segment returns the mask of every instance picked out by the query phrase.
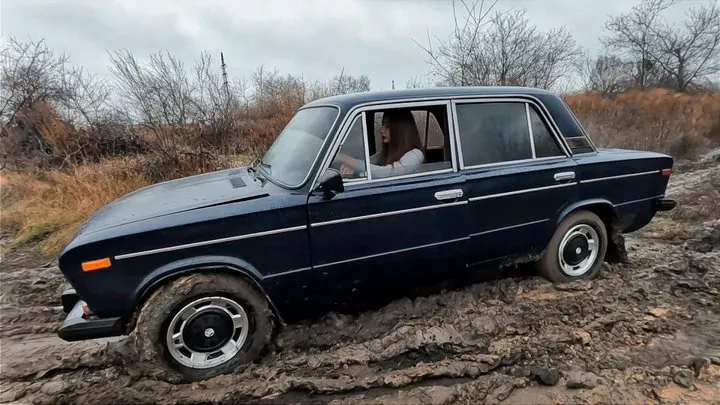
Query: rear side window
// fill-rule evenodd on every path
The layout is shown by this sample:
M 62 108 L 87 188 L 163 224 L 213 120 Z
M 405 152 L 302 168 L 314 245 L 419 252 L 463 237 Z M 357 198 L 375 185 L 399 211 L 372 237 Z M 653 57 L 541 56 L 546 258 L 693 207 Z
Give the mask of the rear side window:
M 533 155 L 527 118 L 525 103 L 507 102 L 505 103 L 478 103 L 458 104 L 456 108 L 458 119 L 458 126 L 464 165 L 471 166 L 512 161 L 527 159 L 532 159 Z
M 563 156 L 564 154 L 562 151 L 555 138 L 546 124 L 542 119 L 534 107 L 529 106 L 530 121 L 532 126 L 535 151 L 537 158 Z

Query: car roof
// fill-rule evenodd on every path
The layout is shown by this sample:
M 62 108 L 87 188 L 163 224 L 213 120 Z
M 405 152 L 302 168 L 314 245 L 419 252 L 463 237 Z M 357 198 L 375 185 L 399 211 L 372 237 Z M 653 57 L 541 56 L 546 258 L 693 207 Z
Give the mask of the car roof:
M 303 106 L 303 108 L 325 105 L 336 105 L 345 110 L 360 104 L 405 99 L 416 99 L 442 97 L 472 96 L 503 95 L 508 94 L 519 95 L 542 96 L 555 95 L 549 91 L 537 88 L 527 87 L 505 86 L 469 86 L 467 87 L 442 87 L 409 89 L 389 90 L 371 91 L 345 94 L 327 97 L 312 101 Z

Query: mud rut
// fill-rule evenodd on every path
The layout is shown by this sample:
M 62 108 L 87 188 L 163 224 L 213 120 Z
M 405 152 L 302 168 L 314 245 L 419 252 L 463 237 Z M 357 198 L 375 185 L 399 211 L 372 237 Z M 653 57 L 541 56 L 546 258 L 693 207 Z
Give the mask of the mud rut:
M 0 265 L 1 322 L 0 403 L 474 403 L 567 403 L 590 402 L 619 403 L 720 403 L 720 219 L 709 217 L 675 221 L 663 213 L 650 227 L 627 238 L 629 264 L 605 265 L 601 276 L 594 281 L 555 286 L 537 277 L 517 274 L 422 298 L 397 300 L 379 310 L 353 315 L 331 314 L 314 323 L 290 326 L 280 334 L 275 350 L 247 370 L 192 384 L 175 384 L 155 377 L 138 365 L 131 338 L 68 344 L 55 337 L 55 331 L 64 314 L 58 304 L 58 295 L 66 285 L 54 263 L 41 264 L 30 250 L 6 249 Z M 720 176 L 720 164 L 690 166 L 673 177 L 669 192 L 691 211 L 704 200 L 693 194 L 707 186 L 710 176 Z

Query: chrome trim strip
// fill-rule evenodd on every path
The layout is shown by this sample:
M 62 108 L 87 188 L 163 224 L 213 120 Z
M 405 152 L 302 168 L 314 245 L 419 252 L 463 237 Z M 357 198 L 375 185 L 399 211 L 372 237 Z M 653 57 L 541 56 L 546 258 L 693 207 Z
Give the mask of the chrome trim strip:
M 453 172 L 459 171 L 457 160 L 457 141 L 455 129 L 452 123 L 454 112 L 452 107 L 452 103 L 448 101 L 446 107 L 446 123 L 448 134 L 447 140 L 449 141 L 451 150 L 451 161 Z
M 307 225 L 298 226 L 278 229 L 228 237 L 210 240 L 160 248 L 136 252 L 118 255 L 114 257 L 115 260 L 119 260 L 154 254 L 197 247 L 246 239 L 282 233 L 307 229 Z
M 362 112 L 387 108 L 404 108 L 418 106 L 428 106 L 447 105 L 451 102 L 448 97 L 431 97 L 433 98 L 419 99 L 379 100 L 374 102 L 359 104 L 355 106 L 346 113 L 343 120 L 335 133 L 340 135 L 335 137 L 327 150 L 319 168 L 311 185 L 311 190 L 316 189 L 320 178 L 325 169 L 330 166 L 331 160 L 337 152 L 340 143 L 344 140 L 347 135 L 349 130 L 348 123 L 354 120 L 355 116 Z M 392 180 L 402 177 L 402 176 L 383 178 L 368 181 L 378 182 Z M 423 175 L 435 173 L 433 172 L 422 172 Z
M 666 196 L 663 194 L 655 196 L 639 199 L 616 204 L 613 205 L 616 207 L 631 204 L 646 201 L 663 198 Z
M 456 106 L 456 100 L 451 100 L 452 110 L 452 119 L 454 136 L 457 149 L 457 156 L 459 168 L 460 170 L 464 170 L 466 167 L 464 161 L 464 157 L 462 152 L 462 148 L 460 136 L 459 125 Z
M 499 228 L 494 229 L 481 232 L 475 233 L 470 234 L 470 237 L 478 236 L 495 232 L 516 228 L 547 222 L 550 220 L 548 219 L 544 219 L 542 220 L 534 221 L 510 226 Z
M 513 191 L 495 194 L 474 197 L 468 198 L 471 202 L 488 199 L 519 194 L 528 193 L 532 192 L 552 189 L 565 187 L 572 186 L 577 184 L 577 182 L 572 182 L 570 183 L 566 183 L 547 186 L 520 190 Z
M 346 183 L 345 186 L 350 186 L 366 184 L 372 184 L 381 182 L 385 181 L 398 180 L 419 177 L 436 174 L 449 173 L 453 172 L 453 168 L 447 168 L 443 169 L 425 172 L 421 172 L 391 177 L 374 179 L 374 180 L 361 179 L 359 180 Z
M 552 116 L 542 102 L 535 96 L 531 94 L 506 93 L 504 94 L 479 94 L 441 95 L 422 97 L 411 97 L 402 99 L 390 100 L 378 100 L 359 104 L 353 107 L 349 112 L 350 113 L 359 108 L 378 105 L 390 105 L 394 103 L 418 102 L 431 101 L 449 101 L 453 102 L 457 100 L 462 101 L 470 99 L 503 98 L 509 97 L 524 98 L 534 101 L 540 107 L 540 112 L 543 117 L 552 124 L 550 129 L 555 132 L 561 140 L 561 146 L 566 147 L 569 154 L 573 155 L 568 145 L 564 142 L 564 138 L 562 132 Z M 565 103 L 565 106 L 575 119 L 580 127 L 586 133 L 570 108 Z M 565 102 L 561 98 L 561 102 Z M 324 103 L 316 106 L 324 105 Z
M 499 162 L 477 165 L 465 166 L 463 170 L 469 170 L 481 168 L 491 168 L 505 166 L 513 166 L 517 164 L 521 164 L 539 162 L 555 160 L 567 160 L 571 158 L 564 156 L 551 156 L 549 157 L 545 157 L 532 159 L 525 159 L 503 162 Z
M 534 136 L 530 115 L 530 108 L 529 103 L 525 103 L 525 109 L 528 128 L 529 134 L 530 145 L 531 145 L 532 158 L 535 159 L 537 158 L 534 142 Z
M 374 214 L 345 218 L 313 223 L 309 225 L 312 227 L 316 227 L 356 221 L 383 217 L 387 216 L 403 214 L 427 210 L 451 207 L 461 205 L 467 204 L 468 200 L 459 201 L 450 203 L 444 203 L 407 209 L 383 212 Z
M 652 170 L 654 171 L 649 171 L 633 173 L 620 175 L 610 176 L 590 179 L 584 180 L 580 180 L 580 184 L 590 183 L 607 180 L 638 176 L 652 174 L 659 174 L 661 170 Z
M 452 239 L 450 240 L 417 246 L 391 251 L 381 253 L 358 257 L 352 259 L 348 259 L 334 262 L 315 265 L 314 268 L 320 268 L 340 264 L 367 259 L 399 253 L 435 246 L 468 240 L 470 237 L 464 237 L 462 238 Z
M 565 157 L 572 157 L 572 151 L 554 120 L 540 100 L 532 96 L 526 95 L 492 95 L 494 96 L 484 97 L 462 98 L 454 97 L 452 101 L 456 111 L 458 104 L 504 102 L 514 102 L 523 103 L 527 105 L 531 104 L 537 108 L 540 117 L 546 124 L 551 123 L 548 126 L 553 136 L 560 145 Z M 464 162 L 461 160 L 461 169 L 463 168 Z M 462 152 L 462 144 L 460 143 L 459 148 Z
M 445 103 L 452 103 L 452 115 L 453 123 L 457 126 L 457 118 L 455 108 L 455 101 L 477 100 L 478 101 L 492 99 L 506 100 L 510 98 L 517 98 L 525 102 L 531 100 L 539 107 L 538 111 L 546 122 L 551 123 L 550 128 L 556 138 L 560 143 L 567 157 L 572 157 L 572 152 L 564 139 L 562 132 L 545 106 L 537 97 L 527 94 L 506 93 L 502 94 L 484 95 L 480 94 L 470 95 L 442 95 L 426 97 L 414 97 L 391 100 L 377 100 L 356 105 L 347 112 L 335 133 L 346 131 L 345 127 L 357 110 L 364 109 L 391 107 L 404 107 L 416 105 L 437 105 Z M 336 144 L 339 137 L 335 136 L 322 161 L 311 184 L 312 190 L 316 188 L 323 171 L 329 166 L 328 160 L 336 153 Z M 459 170 L 463 170 L 463 163 L 461 146 L 457 129 L 455 135 L 458 160 L 460 164 Z M 312 107 L 328 105 L 337 107 L 336 105 L 323 103 Z
M 370 164 L 369 145 L 369 141 L 367 127 L 367 123 L 366 114 L 364 110 L 360 116 L 362 120 L 363 145 L 365 149 L 364 152 L 365 158 L 366 180 L 368 181 L 372 180 L 371 168 Z
M 271 274 L 264 277 L 262 278 L 264 279 L 268 279 L 272 278 L 286 275 L 299 272 L 312 270 L 312 267 L 304 267 L 306 268 L 301 268 L 287 271 L 278 273 Z

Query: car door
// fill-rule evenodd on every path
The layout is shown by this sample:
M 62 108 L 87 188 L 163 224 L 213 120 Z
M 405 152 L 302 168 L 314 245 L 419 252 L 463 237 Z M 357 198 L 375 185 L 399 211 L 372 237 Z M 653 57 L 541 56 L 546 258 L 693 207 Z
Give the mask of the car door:
M 425 282 L 441 275 L 444 269 L 464 268 L 467 262 L 467 201 L 464 180 L 451 157 L 443 164 L 430 165 L 422 172 L 373 180 L 367 173 L 345 176 L 344 191 L 329 198 L 318 192 L 311 193 L 308 200 L 308 209 L 313 270 L 319 293 L 337 303 L 350 301 L 383 289 L 401 289 Z M 349 120 L 348 137 L 340 147 L 341 151 L 360 159 L 363 154 L 368 161 L 368 122 L 372 122 L 368 111 L 359 113 Z M 452 147 L 451 126 L 446 114 L 445 120 L 447 131 L 448 147 Z M 363 136 L 363 143 L 352 140 L 352 136 Z M 449 102 L 442 102 L 446 105 L 445 112 L 449 114 Z M 355 149 L 360 143 L 362 151 Z
M 499 98 L 479 100 L 465 100 L 454 103 L 459 149 L 460 166 L 466 178 L 469 195 L 469 252 L 471 265 L 497 259 L 513 259 L 539 253 L 545 248 L 554 231 L 558 214 L 577 199 L 574 161 L 536 103 L 527 99 Z

